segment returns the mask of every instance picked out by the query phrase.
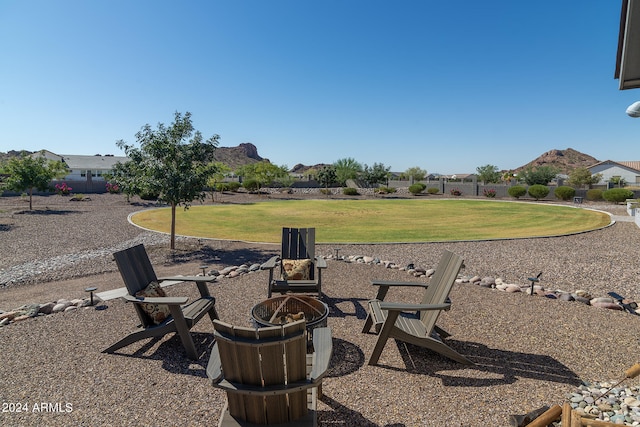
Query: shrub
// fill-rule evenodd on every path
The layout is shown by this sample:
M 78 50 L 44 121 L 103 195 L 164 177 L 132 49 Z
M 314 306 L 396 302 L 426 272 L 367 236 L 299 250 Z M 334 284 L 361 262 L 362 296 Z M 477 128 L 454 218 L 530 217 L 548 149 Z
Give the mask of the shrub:
M 603 200 L 603 190 L 599 189 L 590 189 L 586 192 L 586 196 L 587 200 L 592 201 L 596 201 Z
M 408 190 L 411 194 L 416 195 L 420 193 L 425 190 L 426 186 L 424 184 L 420 183 L 416 183 L 409 186 Z
M 507 191 L 510 196 L 516 199 L 518 199 L 523 196 L 526 195 L 527 191 L 525 187 L 521 186 L 512 186 Z
M 548 195 L 550 191 L 548 187 L 546 185 L 536 184 L 531 186 L 528 189 L 528 194 L 536 200 L 542 199 Z
M 427 193 L 430 194 L 438 194 L 439 190 L 438 188 L 434 187 L 430 187 L 427 189 Z
M 461 190 L 457 188 L 453 188 L 451 189 L 450 190 L 450 194 L 454 196 L 462 196 L 462 194 L 463 194 Z
M 330 189 L 322 188 L 321 187 L 320 192 L 321 194 L 326 195 L 328 196 L 332 194 L 331 190 Z
M 139 197 L 143 200 L 157 200 L 159 196 L 159 193 L 146 192 L 142 192 Z
M 223 182 L 222 183 L 218 183 L 215 185 L 215 189 L 218 193 L 219 192 L 229 191 L 230 189 L 229 183 Z
M 344 189 L 343 187 L 343 193 L 344 195 L 353 196 L 359 195 L 359 194 L 356 188 L 349 187 L 345 187 Z
M 259 188 L 259 183 L 257 180 L 253 179 L 246 179 L 243 183 L 242 185 L 246 190 L 250 192 L 254 192 L 258 190 Z
M 392 187 L 379 187 L 377 190 L 378 193 L 383 194 L 389 194 L 394 193 L 398 190 L 396 188 Z
M 496 190 L 492 188 L 488 188 L 490 189 L 483 189 L 483 195 L 488 198 L 495 198 L 496 196 Z
M 241 185 L 239 182 L 235 181 L 232 181 L 227 183 L 228 185 L 228 190 L 233 192 L 237 192 Z
M 623 202 L 627 199 L 635 197 L 633 191 L 627 189 L 621 188 L 614 188 L 604 191 L 601 196 L 607 201 L 615 203 L 619 203 Z
M 575 195 L 576 194 L 576 190 L 572 187 L 566 186 L 559 186 L 554 190 L 554 195 L 559 199 L 565 201 L 572 199 Z
M 55 190 L 57 194 L 62 195 L 64 196 L 69 195 L 72 190 L 72 188 L 68 186 L 64 181 L 63 183 L 55 185 Z
M 108 193 L 112 194 L 116 194 L 120 193 L 120 188 L 118 184 L 117 183 L 111 184 L 113 183 L 106 183 L 106 189 Z

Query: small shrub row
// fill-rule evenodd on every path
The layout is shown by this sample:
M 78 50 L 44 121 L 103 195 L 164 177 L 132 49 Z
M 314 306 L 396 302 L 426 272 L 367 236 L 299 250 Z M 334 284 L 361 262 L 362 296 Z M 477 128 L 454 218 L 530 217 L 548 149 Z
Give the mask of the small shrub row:
M 554 195 L 559 199 L 565 201 L 572 199 L 575 195 L 576 194 L 576 190 L 572 187 L 566 186 L 559 186 L 554 190 Z
M 359 194 L 356 188 L 349 187 L 345 187 L 344 189 L 343 187 L 343 194 L 346 195 L 351 196 L 355 196 L 359 195 Z
M 426 188 L 426 185 L 422 183 L 415 183 L 410 186 L 409 186 L 408 190 L 411 194 L 416 195 L 423 192 Z

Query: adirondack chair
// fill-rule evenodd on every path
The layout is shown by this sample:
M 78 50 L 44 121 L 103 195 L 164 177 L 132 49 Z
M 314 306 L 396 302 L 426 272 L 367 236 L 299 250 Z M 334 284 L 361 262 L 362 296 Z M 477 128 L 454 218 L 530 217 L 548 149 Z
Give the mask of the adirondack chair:
M 315 293 L 321 297 L 321 279 L 322 269 L 327 267 L 326 260 L 315 257 L 315 228 L 282 228 L 281 254 L 271 258 L 261 266 L 261 270 L 269 270 L 268 298 L 275 292 L 284 293 L 288 292 Z M 294 274 L 286 272 L 290 265 Z M 275 268 L 279 265 L 279 271 Z
M 369 311 L 362 333 L 368 333 L 373 325 L 378 333 L 377 342 L 367 364 L 373 365 L 377 363 L 386 343 L 390 337 L 405 342 L 430 349 L 458 362 L 465 364 L 474 364 L 471 361 L 451 348 L 443 342 L 443 339 L 451 335 L 435 325 L 441 310 L 448 310 L 451 306 L 448 296 L 463 263 L 463 259 L 450 251 L 445 251 L 429 283 L 372 281 L 374 285 L 379 287 L 376 299 L 369 301 Z M 419 286 L 426 287 L 424 295 L 420 304 L 410 304 L 385 302 L 384 299 L 390 287 L 396 286 Z
M 308 354 L 306 323 L 302 320 L 283 325 L 256 329 L 234 326 L 214 320 L 215 340 L 206 372 L 214 387 L 226 390 L 227 402 L 224 408 L 219 426 L 232 427 L 274 424 L 281 426 L 316 426 L 316 406 L 318 390 L 327 371 L 332 351 L 331 330 L 326 327 L 313 329 L 313 354 Z
M 212 321 L 219 319 L 215 306 L 215 300 L 210 294 L 207 287 L 207 283 L 215 279 L 204 276 L 196 276 L 192 277 L 184 276 L 157 278 L 144 246 L 141 244 L 115 253 L 114 257 L 128 292 L 124 297 L 128 302 L 132 302 L 141 323 L 137 329 L 102 352 L 109 353 L 143 339 L 153 337 L 162 336 L 171 332 L 177 332 L 188 355 L 192 359 L 198 359 L 194 343 L 189 330 L 207 313 Z M 187 305 L 188 297 L 167 297 L 162 290 L 163 282 L 195 282 L 199 290 L 201 297 Z

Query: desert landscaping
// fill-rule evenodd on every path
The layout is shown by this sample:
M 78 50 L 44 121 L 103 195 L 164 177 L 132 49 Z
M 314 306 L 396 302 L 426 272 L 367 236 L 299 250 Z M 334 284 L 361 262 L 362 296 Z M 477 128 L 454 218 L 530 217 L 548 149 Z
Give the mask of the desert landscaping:
M 616 223 L 597 231 L 561 237 L 471 242 L 360 245 L 356 244 L 317 245 L 316 254 L 326 257 L 328 265 L 323 277 L 323 299 L 330 307 L 328 326 L 332 329 L 334 353 L 318 410 L 319 426 L 509 426 L 511 416 L 565 401 L 584 382 L 617 380 L 637 361 L 639 316 L 627 312 L 518 292 L 511 293 L 470 283 L 472 276 L 527 287 L 529 278 L 542 272 L 540 283 L 547 290 L 582 291 L 595 299 L 613 291 L 632 300 L 640 299 L 638 280 L 640 229 L 627 220 L 624 206 L 600 202 L 581 206 L 611 212 Z M 2 425 L 185 425 L 216 425 L 226 398 L 223 392 L 212 387 L 205 373 L 213 338 L 211 322 L 203 319 L 192 331 L 200 357 L 197 361 L 188 360 L 177 336 L 138 342 L 109 355 L 100 352 L 138 325 L 133 308 L 118 298 L 86 307 L 12 322 L 0 328 L 5 357 L 1 366 Z M 62 196 L 36 196 L 32 213 L 20 197 L 0 197 L 0 311 L 8 312 L 24 305 L 87 298 L 86 287 L 96 287 L 98 293 L 124 286 L 111 253 L 144 242 L 158 275 L 196 275 L 205 264 L 208 271 L 259 264 L 277 253 L 280 245 L 179 238 L 175 252 L 168 249 L 168 236 L 139 229 L 126 221 L 129 213 L 153 207 L 152 203 L 113 194 L 90 194 L 87 201 L 73 202 Z M 451 294 L 452 310 L 443 313 L 437 323 L 451 333 L 450 346 L 476 363 L 471 366 L 460 365 L 428 350 L 393 341 L 388 342 L 377 366 L 366 365 L 377 337 L 361 333 L 368 300 L 376 296 L 370 280 L 429 280 L 425 277 L 413 277 L 404 269 L 409 263 L 420 269 L 432 269 L 445 248 L 465 258 L 465 267 Z M 251 307 L 266 297 L 267 273 L 259 270 L 221 278 L 209 286 L 222 321 L 249 327 Z M 266 201 L 273 198 L 315 197 L 308 194 L 274 194 L 268 197 L 226 193 L 221 202 Z M 187 283 L 167 288 L 170 295 L 197 297 L 197 289 Z M 417 301 L 421 297 L 411 290 L 390 293 L 389 298 L 399 301 Z M 635 378 L 624 382 L 625 386 L 637 385 Z

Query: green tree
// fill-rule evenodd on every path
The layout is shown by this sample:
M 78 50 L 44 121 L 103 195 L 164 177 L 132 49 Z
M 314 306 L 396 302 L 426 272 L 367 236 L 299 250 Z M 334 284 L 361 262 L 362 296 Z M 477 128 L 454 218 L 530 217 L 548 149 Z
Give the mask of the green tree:
M 570 186 L 578 188 L 586 185 L 590 187 L 591 185 L 596 184 L 601 180 L 603 174 L 594 174 L 592 175 L 589 169 L 584 167 L 576 168 L 570 172 L 568 181 L 567 182 Z
M 215 172 L 214 153 L 219 141 L 219 135 L 214 135 L 204 142 L 201 132 L 194 130 L 191 119 L 191 113 L 187 112 L 183 115 L 176 111 L 173 123 L 168 128 L 160 122 L 155 130 L 147 123 L 136 135 L 138 147 L 126 144 L 122 139 L 116 143 L 119 148 L 123 149 L 130 160 L 122 166 L 124 172 L 129 173 L 129 185 L 136 179 L 135 189 L 139 192 L 158 193 L 160 200 L 171 206 L 171 229 L 170 248 L 175 250 L 175 219 L 176 207 L 182 205 L 187 210 L 195 199 L 204 200 L 205 196 L 204 189 L 208 180 Z
M 264 161 L 252 163 L 244 165 L 237 170 L 236 173 L 246 179 L 255 180 L 258 185 L 257 192 L 261 188 L 283 177 L 288 174 L 288 168 L 285 166 L 278 166 L 265 160 Z
M 386 167 L 381 163 L 375 163 L 370 167 L 366 164 L 361 172 L 360 171 L 359 178 L 362 179 L 369 187 L 374 186 L 388 182 L 390 167 Z
M 411 167 L 406 170 L 405 171 L 402 175 L 405 179 L 408 179 L 414 182 L 418 182 L 424 180 L 427 175 L 427 171 L 416 166 L 415 167 Z
M 215 171 L 207 180 L 207 185 L 210 189 L 210 193 L 212 202 L 215 202 L 215 195 L 218 185 L 223 182 L 227 174 L 231 172 L 231 168 L 225 164 L 221 162 L 214 162 L 213 166 Z
M 546 165 L 535 168 L 529 167 L 520 173 L 520 177 L 524 180 L 526 184 L 530 186 L 535 185 L 543 185 L 545 186 L 551 182 L 555 178 L 558 173 L 558 169 L 547 165 Z
M 34 188 L 40 191 L 48 191 L 51 180 L 56 178 L 60 178 L 66 175 L 67 171 L 66 165 L 60 161 L 54 161 L 46 159 L 43 155 L 33 155 L 24 155 L 18 158 L 13 158 L 8 161 L 4 169 L 9 176 L 6 180 L 5 185 L 7 189 L 20 192 L 28 189 L 29 199 L 29 210 L 33 210 L 32 198 Z
M 337 181 L 339 185 L 344 186 L 348 179 L 357 179 L 359 175 L 362 170 L 362 165 L 352 158 L 344 158 L 336 161 L 333 165 L 335 168 L 337 177 Z
M 328 187 L 334 184 L 337 180 L 336 168 L 332 165 L 326 165 L 320 169 L 317 173 L 317 179 L 320 184 L 325 187 L 327 191 L 327 195 L 329 194 Z
M 501 175 L 497 166 L 486 164 L 488 165 L 477 167 L 476 169 L 478 176 L 479 180 L 483 181 L 483 184 L 494 183 L 498 183 L 501 179 Z

